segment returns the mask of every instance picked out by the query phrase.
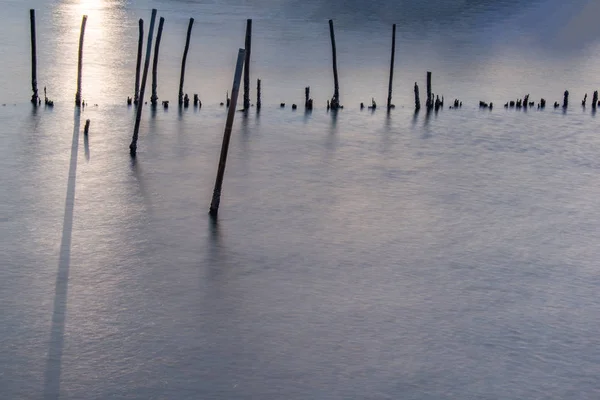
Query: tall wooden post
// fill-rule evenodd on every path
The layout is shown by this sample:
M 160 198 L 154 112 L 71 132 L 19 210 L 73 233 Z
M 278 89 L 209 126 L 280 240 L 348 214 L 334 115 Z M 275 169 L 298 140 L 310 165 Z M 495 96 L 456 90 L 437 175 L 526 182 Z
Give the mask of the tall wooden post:
M 81 107 L 81 95 L 82 73 L 82 56 L 84 37 L 86 23 L 87 19 L 87 15 L 84 15 L 82 19 L 79 42 L 78 63 L 77 85 L 77 89 L 75 103 L 77 107 Z
M 236 67 L 234 77 L 231 98 L 231 104 L 229 108 L 226 122 L 218 169 L 212 200 L 209 213 L 213 217 L 217 216 L 220 203 L 221 192 L 227 157 L 228 150 L 234 118 L 242 71 L 244 65 L 245 49 L 239 49 Z
M 143 47 L 143 36 L 144 32 L 143 23 L 143 19 L 139 18 L 139 30 L 138 47 L 137 56 L 136 69 L 136 73 L 134 93 L 134 104 L 137 105 L 139 100 L 140 71 Z
M 252 26 L 252 19 L 248 19 L 247 21 L 245 41 L 245 51 L 244 74 L 244 93 L 243 104 L 244 110 L 248 110 L 250 107 L 250 64 L 251 48 Z
M 30 20 L 31 42 L 31 59 L 32 65 L 31 69 L 32 75 L 32 88 L 33 94 L 31 98 L 31 101 L 34 106 L 38 106 L 38 100 L 37 77 L 37 61 L 36 38 L 36 32 L 35 13 L 35 9 L 30 9 Z
M 153 64 L 152 77 L 152 87 L 151 104 L 154 108 L 157 104 L 158 97 L 157 94 L 157 71 L 159 51 L 160 44 L 164 22 L 164 18 L 160 17 L 157 35 L 155 47 L 154 52 Z
M 257 112 L 260 111 L 262 103 L 261 100 L 261 80 L 259 79 L 257 79 L 257 100 L 256 104 Z
M 185 70 L 186 63 L 189 47 L 191 34 L 194 21 L 194 18 L 190 18 L 187 33 L 186 42 L 183 55 L 181 69 L 180 79 L 178 103 L 180 107 L 183 103 L 183 99 L 184 95 L 183 90 Z
M 391 59 L 390 68 L 389 81 L 388 92 L 387 107 L 389 111 L 391 108 L 393 81 L 394 66 L 395 54 L 396 31 L 396 24 L 393 24 L 392 46 L 391 53 Z
M 432 94 L 432 82 L 431 84 L 432 73 L 428 71 L 427 72 L 427 95 L 426 106 L 427 110 L 431 109 L 433 107 Z
M 130 149 L 130 154 L 132 157 L 136 157 L 138 135 L 143 105 L 145 103 L 143 102 L 148 72 L 151 53 L 152 40 L 154 28 L 155 21 L 157 10 L 153 8 L 152 12 L 146 50 L 146 54 L 142 79 L 140 90 L 140 95 L 139 102 L 138 106 L 136 110 L 136 117 L 133 136 L 132 141 L 129 147 Z
M 592 108 L 595 110 L 597 106 L 598 100 L 598 91 L 594 91 L 593 96 L 592 104 Z
M 568 100 L 569 94 L 568 90 L 565 90 L 564 94 L 563 103 L 563 108 L 566 109 L 568 108 Z
M 338 109 L 340 104 L 339 101 L 339 86 L 338 79 L 337 62 L 336 47 L 334 30 L 333 21 L 331 18 L 329 21 L 330 35 L 332 47 L 333 63 L 334 85 L 334 94 L 330 105 L 331 109 Z
M 415 104 L 415 111 L 419 111 L 421 107 L 419 92 L 419 88 L 417 83 L 416 81 L 414 86 Z

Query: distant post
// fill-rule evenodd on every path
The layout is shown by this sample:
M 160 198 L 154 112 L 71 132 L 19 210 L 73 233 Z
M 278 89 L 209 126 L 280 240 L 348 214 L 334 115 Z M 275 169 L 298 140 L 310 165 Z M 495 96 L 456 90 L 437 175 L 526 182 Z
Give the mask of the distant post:
M 37 107 L 39 102 L 38 98 L 37 79 L 37 61 L 36 38 L 36 32 L 35 13 L 35 9 L 30 9 L 30 20 L 31 42 L 31 58 L 32 66 L 31 70 L 32 74 L 32 88 L 33 94 L 31 98 L 31 103 Z
M 85 28 L 87 19 L 87 15 L 83 15 L 82 20 L 79 42 L 78 63 L 77 85 L 77 89 L 75 103 L 77 107 L 81 107 L 81 96 L 82 74 L 82 56 Z
M 164 22 L 164 17 L 160 17 L 156 41 L 154 52 L 153 64 L 152 77 L 152 87 L 151 104 L 154 108 L 157 104 L 158 97 L 157 94 L 157 71 L 159 51 L 160 44 Z
M 432 90 L 432 85 L 431 81 L 432 77 L 432 73 L 428 71 L 427 72 L 427 95 L 426 106 L 427 110 L 429 110 L 433 107 Z
M 180 107 L 184 101 L 183 97 L 184 97 L 183 89 L 186 62 L 189 48 L 191 34 L 194 21 L 194 18 L 190 18 L 187 33 L 186 42 L 184 50 L 182 61 L 180 79 L 179 92 L 178 103 Z
M 419 88 L 417 82 L 415 82 L 414 87 L 415 105 L 415 111 L 419 111 L 421 107 L 419 92 Z
M 244 95 L 243 104 L 244 110 L 248 110 L 250 107 L 250 64 L 251 48 L 252 26 L 252 19 L 248 19 L 247 21 L 245 41 L 245 51 L 244 74 Z
M 329 107 L 333 110 L 337 110 L 340 106 L 339 97 L 339 87 L 337 66 L 337 62 L 336 47 L 334 30 L 333 21 L 331 18 L 329 21 L 330 35 L 332 47 L 333 64 L 334 84 L 334 94 Z
M 134 104 L 137 105 L 139 100 L 140 71 L 143 47 L 143 36 L 144 32 L 143 23 L 143 19 L 139 18 L 139 30 L 138 47 L 137 56 L 136 69 L 136 73 L 134 93 Z
M 569 94 L 568 90 L 565 90 L 564 95 L 563 104 L 563 108 L 566 109 L 568 108 L 568 100 Z
M 155 21 L 157 10 L 152 8 L 152 13 L 151 18 L 146 51 L 146 55 L 140 90 L 140 97 L 138 105 L 136 109 L 136 117 L 133 136 L 132 141 L 129 147 L 130 149 L 130 154 L 132 157 L 136 157 L 138 135 L 143 105 L 143 102 L 150 60 L 152 41 Z
M 234 118 L 243 66 L 244 66 L 245 50 L 243 49 L 239 49 L 236 67 L 234 77 L 231 98 L 231 104 L 229 108 L 226 122 L 218 169 L 212 200 L 209 213 L 213 218 L 217 216 L 220 203 L 222 185 L 226 164 L 228 150 Z
M 256 104 L 257 112 L 260 111 L 262 103 L 261 100 L 261 80 L 259 79 L 257 79 L 257 100 Z
M 391 107 L 393 80 L 394 66 L 395 52 L 396 30 L 396 24 L 393 24 L 392 46 L 391 53 L 390 73 L 389 76 L 388 97 L 387 102 L 387 109 L 390 111 Z

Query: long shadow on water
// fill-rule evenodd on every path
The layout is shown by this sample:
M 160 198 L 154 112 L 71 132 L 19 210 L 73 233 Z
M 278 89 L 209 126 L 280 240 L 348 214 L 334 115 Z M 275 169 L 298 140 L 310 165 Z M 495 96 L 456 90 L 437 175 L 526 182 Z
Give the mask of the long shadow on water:
M 65 210 L 56 284 L 48 355 L 45 372 L 44 395 L 44 400 L 54 400 L 59 398 L 60 394 L 61 367 L 64 343 L 64 336 L 67 307 L 68 281 L 69 275 L 75 192 L 78 149 L 80 124 L 80 110 L 76 107 L 74 117 L 74 123 L 70 163 L 65 204 Z

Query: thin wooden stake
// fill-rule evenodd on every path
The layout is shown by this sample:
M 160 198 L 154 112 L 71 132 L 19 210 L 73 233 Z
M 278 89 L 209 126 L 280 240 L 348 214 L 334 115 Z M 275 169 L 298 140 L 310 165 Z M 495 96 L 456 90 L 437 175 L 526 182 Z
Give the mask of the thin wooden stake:
M 244 93 L 243 104 L 244 110 L 248 110 L 250 107 L 250 63 L 251 49 L 252 27 L 252 19 L 248 19 L 247 21 L 245 41 L 245 52 L 244 75 Z
M 138 49 L 137 54 L 136 73 L 134 93 L 134 104 L 137 105 L 139 100 L 140 71 L 142 58 L 143 44 L 143 38 L 144 32 L 143 23 L 143 19 L 139 18 L 139 28 Z
M 194 21 L 194 18 L 190 18 L 188 27 L 185 47 L 182 60 L 181 73 L 180 77 L 179 94 L 178 100 L 179 102 L 179 106 L 183 105 L 184 99 L 183 100 L 184 95 L 183 90 L 185 70 L 186 63 L 189 47 L 191 34 Z
M 212 200 L 209 213 L 213 217 L 217 216 L 220 203 L 221 192 L 227 157 L 228 150 L 234 118 L 242 71 L 244 65 L 245 51 L 244 49 L 239 49 L 236 67 L 234 77 L 231 98 L 231 104 L 229 108 L 226 122 L 218 169 Z
M 329 21 L 330 35 L 332 47 L 333 63 L 334 85 L 334 94 L 330 104 L 331 109 L 338 109 L 340 104 L 339 101 L 339 88 L 338 77 L 337 64 L 336 47 L 334 30 L 333 21 L 331 18 Z
M 391 53 L 390 73 L 389 76 L 388 97 L 387 102 L 387 109 L 390 111 L 391 107 L 393 80 L 394 67 L 395 53 L 396 31 L 396 24 L 393 24 L 392 46 Z
M 417 83 L 416 81 L 414 86 L 415 104 L 415 111 L 419 111 L 421 107 L 419 92 L 419 88 Z
M 143 102 L 146 84 L 148 72 L 151 53 L 152 40 L 156 16 L 157 10 L 152 8 L 152 12 L 146 50 L 146 55 L 140 90 L 139 104 L 136 110 L 136 117 L 132 141 L 129 147 L 131 156 L 136 157 L 138 135 L 143 105 Z
M 39 102 L 38 96 L 37 81 L 37 61 L 36 38 L 36 32 L 35 13 L 35 9 L 30 9 L 30 20 L 31 42 L 31 54 L 32 70 L 31 68 L 32 76 L 32 88 L 33 94 L 31 98 L 31 103 L 37 107 Z
M 154 52 L 153 64 L 152 77 L 152 86 L 151 105 L 155 107 L 157 104 L 158 97 L 157 94 L 157 71 L 159 51 L 160 44 L 164 22 L 164 18 L 160 17 L 157 35 L 155 47 Z
M 78 63 L 77 87 L 75 103 L 77 107 L 81 107 L 81 95 L 82 73 L 82 57 L 83 47 L 85 28 L 87 20 L 87 15 L 83 15 L 82 20 L 79 42 Z
M 257 104 L 256 102 L 257 113 L 261 108 L 262 103 L 261 100 L 261 80 L 259 79 L 257 79 Z
M 429 110 L 433 107 L 432 90 L 432 85 L 431 81 L 432 77 L 432 73 L 428 71 L 427 72 L 427 95 L 426 106 L 427 110 Z

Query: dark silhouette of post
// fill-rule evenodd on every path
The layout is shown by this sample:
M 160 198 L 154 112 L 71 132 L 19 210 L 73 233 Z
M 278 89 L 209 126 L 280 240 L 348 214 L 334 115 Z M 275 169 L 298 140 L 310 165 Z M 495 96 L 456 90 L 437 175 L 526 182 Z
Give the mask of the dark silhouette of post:
M 157 10 L 152 8 L 152 12 L 146 50 L 146 54 L 140 90 L 139 104 L 136 110 L 136 118 L 134 127 L 134 131 L 131 144 L 129 145 L 130 150 L 130 154 L 132 157 L 136 157 L 138 135 L 143 105 L 143 102 L 150 60 L 152 41 L 155 21 Z
M 419 111 L 421 107 L 419 92 L 419 88 L 417 82 L 415 82 L 414 86 L 415 104 L 415 111 Z
M 593 96 L 592 104 L 592 108 L 595 110 L 597 106 L 598 102 L 598 91 L 594 91 Z
M 252 19 L 248 19 L 247 21 L 245 41 L 245 51 L 244 74 L 244 93 L 243 104 L 244 110 L 248 110 L 250 107 L 250 64 L 251 48 L 252 26 Z
M 31 59 L 32 65 L 31 69 L 32 75 L 32 88 L 33 94 L 31 98 L 31 102 L 34 106 L 38 106 L 39 98 L 38 100 L 37 77 L 37 61 L 36 38 L 35 9 L 30 9 L 30 20 L 31 42 Z
M 139 100 L 140 71 L 143 47 L 143 36 L 144 32 L 143 23 L 143 19 L 139 18 L 139 28 L 138 49 L 137 54 L 136 73 L 134 93 L 134 104 L 137 105 Z
M 228 111 L 224 134 L 216 180 L 211 204 L 209 214 L 213 217 L 217 216 L 220 203 L 222 185 L 226 164 L 228 150 L 234 117 L 242 72 L 244 63 L 245 51 L 244 49 L 239 49 L 233 83 L 231 98 L 231 104 Z
M 153 64 L 152 77 L 152 87 L 151 104 L 154 108 L 157 104 L 158 97 L 157 94 L 157 71 L 159 51 L 160 43 L 162 35 L 162 31 L 164 23 L 164 18 L 160 17 L 157 35 L 154 52 Z
M 88 135 L 89 131 L 90 123 L 90 119 L 87 119 L 85 123 L 84 130 L 84 135 Z
M 184 95 L 183 90 L 184 80 L 186 61 L 189 48 L 191 34 L 194 21 L 194 18 L 190 18 L 188 27 L 185 47 L 182 60 L 180 80 L 178 101 L 179 106 L 183 105 L 184 99 L 183 100 Z
M 427 95 L 426 106 L 427 110 L 429 110 L 433 107 L 432 90 L 432 82 L 431 84 L 432 73 L 428 71 L 427 72 Z
M 77 107 L 81 107 L 81 96 L 82 74 L 82 57 L 84 37 L 86 23 L 87 19 L 87 15 L 83 15 L 80 33 L 79 43 L 78 62 L 77 86 L 77 88 L 75 103 Z
M 330 34 L 332 49 L 333 66 L 334 82 L 334 92 L 333 97 L 330 104 L 330 108 L 334 110 L 338 109 L 340 104 L 339 99 L 339 87 L 337 66 L 337 62 L 336 47 L 334 30 L 333 21 L 331 18 L 329 21 Z
M 391 53 L 390 73 L 389 76 L 388 97 L 387 102 L 387 109 L 390 110 L 391 108 L 392 93 L 393 81 L 394 66 L 395 54 L 396 30 L 396 24 L 393 24 L 392 46 Z
M 257 102 L 256 104 L 257 112 L 260 111 L 262 103 L 261 100 L 261 80 L 259 79 L 257 79 Z
M 569 94 L 568 90 L 565 90 L 564 94 L 563 105 L 562 107 L 565 109 L 569 108 L 568 107 L 568 100 Z

